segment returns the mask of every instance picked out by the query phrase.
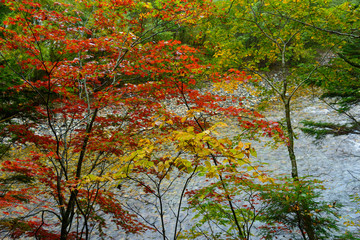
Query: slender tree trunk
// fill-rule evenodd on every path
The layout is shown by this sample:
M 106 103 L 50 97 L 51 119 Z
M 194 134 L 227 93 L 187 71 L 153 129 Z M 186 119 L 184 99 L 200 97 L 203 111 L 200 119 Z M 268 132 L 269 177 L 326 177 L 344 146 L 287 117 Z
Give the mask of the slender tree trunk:
M 313 224 L 311 216 L 306 214 L 307 213 L 303 213 L 306 215 L 302 216 L 304 223 L 304 228 L 306 232 L 309 239 L 310 240 L 316 240 L 318 239 L 315 234 L 313 226 Z
M 286 59 L 285 55 L 287 44 L 284 44 L 282 48 L 281 48 L 279 44 L 279 49 L 281 50 L 282 56 L 281 61 L 282 59 L 282 75 L 283 87 L 281 95 L 281 98 L 284 104 L 285 115 L 286 125 L 289 141 L 288 142 L 287 147 L 291 164 L 291 174 L 293 179 L 296 180 L 298 179 L 298 174 L 296 158 L 294 151 L 294 134 L 291 121 L 291 111 L 290 106 L 291 96 L 287 96 L 288 86 L 288 70 L 286 64 Z
M 70 198 L 69 205 L 66 212 L 64 216 L 62 216 L 63 218 L 61 222 L 61 231 L 60 240 L 67 240 L 68 235 L 69 233 L 68 228 L 72 221 L 74 214 L 74 207 L 72 203 L 72 199 L 74 199 L 74 193 L 72 193 Z
M 284 101 L 285 114 L 286 124 L 288 136 L 289 140 L 288 141 L 287 147 L 291 164 L 291 171 L 292 179 L 293 177 L 296 181 L 298 178 L 298 173 L 296 157 L 294 151 L 294 134 L 291 121 L 291 114 L 290 103 L 290 99 L 286 99 L 285 103 Z
M 287 130 L 289 140 L 287 146 L 288 151 L 290 160 L 291 162 L 291 174 L 294 181 L 299 181 L 298 171 L 297 166 L 296 156 L 294 152 L 294 134 L 292 126 L 291 119 L 290 99 L 286 99 L 285 103 L 284 101 L 285 114 Z M 311 216 L 307 215 L 307 213 L 305 212 L 301 212 L 300 214 L 299 212 L 300 224 L 302 221 L 303 225 L 301 228 L 303 227 L 309 240 L 317 240 L 314 230 Z

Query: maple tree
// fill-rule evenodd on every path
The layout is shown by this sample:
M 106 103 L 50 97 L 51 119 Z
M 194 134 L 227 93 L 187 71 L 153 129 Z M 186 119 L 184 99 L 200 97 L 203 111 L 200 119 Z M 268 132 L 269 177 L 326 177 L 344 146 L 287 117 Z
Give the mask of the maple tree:
M 14 154 L 2 159 L 2 189 L 9 189 L 3 192 L 0 206 L 2 214 L 8 216 L 0 221 L 2 227 L 11 238 L 30 237 L 46 239 L 89 239 L 92 233 L 103 238 L 110 237 L 105 228 L 112 222 L 127 233 L 138 233 L 155 228 L 143 222 L 124 208 L 122 203 L 117 197 L 116 186 L 125 179 L 134 180 L 149 193 L 154 192 L 139 178 L 140 174 L 154 174 L 161 182 L 174 169 L 186 173 L 203 173 L 210 178 L 217 176 L 225 189 L 221 170 L 223 160 L 236 165 L 248 164 L 243 147 L 232 148 L 239 143 L 216 137 L 213 133 L 218 125 L 214 125 L 215 120 L 227 117 L 237 120 L 241 128 L 255 130 L 260 129 L 262 134 L 271 136 L 282 132 L 276 123 L 265 121 L 262 115 L 241 107 L 225 106 L 223 102 L 230 101 L 237 105 L 239 99 L 208 93 L 202 93 L 193 86 L 204 77 L 216 81 L 224 79 L 241 82 L 249 78 L 243 73 L 234 69 L 224 74 L 206 72 L 211 66 L 202 65 L 196 56 L 197 50 L 169 37 L 167 33 L 173 31 L 175 26 L 193 24 L 196 19 L 206 17 L 212 5 L 205 1 L 166 1 L 146 2 L 109 0 L 42 3 L 30 1 L 1 1 L 13 12 L 2 22 L 0 44 L 3 71 L 13 71 L 20 83 L 10 87 L 14 94 L 33 93 L 36 97 L 36 102 L 30 101 L 22 104 L 36 109 L 37 117 L 20 120 L 15 118 L 9 120 L 2 130 L 2 136 L 12 136 Z M 166 105 L 170 101 L 174 102 L 176 108 L 184 107 L 185 112 L 181 115 Z M 168 144 L 173 150 L 161 157 L 161 150 Z M 232 195 L 225 194 L 228 204 L 232 206 Z M 162 236 L 166 239 L 165 226 L 162 225 Z M 226 158 L 218 159 L 217 153 Z M 187 153 L 191 158 L 181 157 Z M 12 185 L 11 179 L 16 182 L 16 186 Z

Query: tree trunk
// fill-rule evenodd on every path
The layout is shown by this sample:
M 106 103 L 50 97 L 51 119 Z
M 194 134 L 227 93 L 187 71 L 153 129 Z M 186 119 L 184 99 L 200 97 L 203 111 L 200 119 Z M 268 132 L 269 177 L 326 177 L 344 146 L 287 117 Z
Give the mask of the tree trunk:
M 285 103 L 284 101 L 285 114 L 287 130 L 289 140 L 288 141 L 287 147 L 291 164 L 291 174 L 294 181 L 298 181 L 298 173 L 296 157 L 294 151 L 294 134 L 291 121 L 290 100 L 291 99 L 286 99 Z M 311 216 L 305 214 L 307 213 L 302 212 L 299 217 L 301 218 L 301 222 L 303 222 L 303 227 L 309 240 L 317 240 L 314 230 L 311 217 Z
M 291 173 L 292 177 L 296 180 L 298 179 L 298 172 L 296 158 L 294 151 L 294 134 L 291 121 L 290 103 L 290 99 L 286 99 L 285 103 L 284 101 L 285 114 L 287 131 L 288 136 L 289 140 L 288 139 L 287 147 L 291 164 Z
M 62 216 L 61 229 L 61 233 L 60 240 L 66 240 L 69 232 L 68 233 L 68 228 L 71 223 L 72 223 L 75 212 L 75 207 L 78 190 L 74 189 L 75 190 L 71 191 L 70 198 L 67 205 L 67 209 L 66 211 Z M 96 117 L 98 112 L 98 108 L 96 108 L 92 114 L 92 118 L 91 119 L 88 123 L 86 129 L 86 135 L 83 141 L 83 143 L 80 154 L 77 164 L 75 179 L 76 180 L 80 179 L 81 178 L 82 170 L 82 166 L 85 156 L 89 139 L 89 133 L 91 133 L 93 126 Z
M 310 216 L 305 213 L 303 213 L 307 215 L 302 216 L 304 224 L 304 228 L 309 239 L 310 240 L 316 240 L 317 238 L 314 231 L 312 220 L 311 216 Z

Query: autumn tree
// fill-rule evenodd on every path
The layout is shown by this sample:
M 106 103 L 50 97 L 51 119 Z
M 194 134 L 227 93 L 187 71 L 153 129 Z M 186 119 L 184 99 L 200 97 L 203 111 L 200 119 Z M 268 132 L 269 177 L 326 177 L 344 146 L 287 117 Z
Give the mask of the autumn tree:
M 116 224 L 130 232 L 136 232 L 146 229 L 134 220 L 106 190 L 106 184 L 97 181 L 116 160 L 116 155 L 122 155 L 136 147 L 140 131 L 151 123 L 150 117 L 161 108 L 160 102 L 152 100 L 151 96 L 156 96 L 156 91 L 150 88 L 151 84 L 137 86 L 132 83 L 146 76 L 156 79 L 159 75 L 172 73 L 176 68 L 161 68 L 161 64 L 171 60 L 165 56 L 160 59 L 161 52 L 180 43 L 166 42 L 147 43 L 146 39 L 160 33 L 154 30 L 159 26 L 163 32 L 168 22 L 183 23 L 196 17 L 195 4 L 200 10 L 203 5 L 194 3 L 171 3 L 152 8 L 141 3 L 114 1 L 89 3 L 85 2 L 77 2 L 72 5 L 64 3 L 53 3 L 50 9 L 32 1 L 25 2 L 7 1 L 6 6 L 14 13 L 3 22 L 1 44 L 1 58 L 6 71 L 14 70 L 16 77 L 24 83 L 11 88 L 18 93 L 31 92 L 40 100 L 35 106 L 30 101 L 28 106 L 33 106 L 41 116 L 35 119 L 28 119 L 19 125 L 10 123 L 4 128 L 3 133 L 15 138 L 16 146 L 26 145 L 35 148 L 32 152 L 19 158 L 5 160 L 2 164 L 4 173 L 25 178 L 34 183 L 33 188 L 24 187 L 6 192 L 3 201 L 4 212 L 13 210 L 17 207 L 21 207 L 25 214 L 21 214 L 13 220 L 3 220 L 3 226 L 9 230 L 11 236 L 16 237 L 23 235 L 48 238 L 88 238 L 96 225 L 101 236 L 103 224 L 94 210 L 100 206 L 103 212 L 118 218 Z M 153 18 L 156 25 L 150 29 L 142 24 L 146 18 Z M 178 51 L 185 55 L 191 53 L 190 49 L 179 47 Z M 60 224 L 50 224 L 45 220 L 56 218 Z M 28 204 L 23 204 L 13 199 L 23 199 Z M 35 203 L 41 203 L 41 207 L 34 209 Z M 194 59 L 187 59 L 189 66 Z M 12 65 L 20 66 L 15 70 Z M 85 181 L 91 179 L 91 184 Z
M 139 176 L 143 174 L 152 174 L 160 181 L 168 176 L 172 169 L 189 174 L 200 170 L 210 178 L 218 176 L 222 185 L 227 188 L 220 171 L 222 162 L 217 155 L 223 156 L 234 165 L 247 163 L 241 146 L 233 150 L 234 142 L 218 139 L 214 135 L 216 119 L 227 117 L 237 120 L 240 127 L 248 129 L 261 129 L 267 136 L 281 132 L 276 124 L 264 120 L 262 115 L 240 107 L 226 106 L 224 102 L 239 103 L 239 99 L 208 93 L 202 93 L 193 86 L 204 77 L 213 81 L 224 79 L 241 82 L 249 78 L 243 73 L 234 69 L 226 74 L 206 73 L 210 66 L 202 65 L 196 55 L 199 51 L 170 38 L 167 32 L 176 30 L 177 26 L 192 24 L 200 17 L 206 17 L 211 7 L 210 3 L 195 1 L 168 1 L 144 2 L 110 1 L 77 1 L 71 4 L 64 2 L 40 3 L 36 1 L 2 1 L 13 13 L 3 21 L 1 28 L 0 51 L 4 71 L 9 72 L 20 82 L 9 89 L 20 95 L 28 92 L 36 96 L 36 103 L 29 101 L 25 105 L 36 109 L 37 117 L 8 122 L 2 130 L 2 136 L 12 136 L 14 154 L 2 160 L 2 178 L 25 179 L 15 186 L 3 184 L 4 190 L 1 199 L 1 213 L 9 217 L 1 219 L 1 226 L 10 237 L 17 238 L 22 236 L 46 239 L 89 239 L 91 234 L 104 238 L 108 237 L 106 230 L 110 220 L 125 232 L 134 234 L 155 228 L 141 221 L 125 209 L 116 194 L 116 187 L 124 180 L 134 180 L 149 193 L 154 193 Z M 168 144 L 176 154 L 162 155 L 161 150 Z M 176 109 L 182 106 L 185 112 L 177 113 L 166 104 L 173 101 Z M 232 206 L 232 195 L 225 194 L 228 204 Z M 161 229 L 163 238 L 167 238 L 164 225 Z M 188 153 L 190 158 L 182 157 Z

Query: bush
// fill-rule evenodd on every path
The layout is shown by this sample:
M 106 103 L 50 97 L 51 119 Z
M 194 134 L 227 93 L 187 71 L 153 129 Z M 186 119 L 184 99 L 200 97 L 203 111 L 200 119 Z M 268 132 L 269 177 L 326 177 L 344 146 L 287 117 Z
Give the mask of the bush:
M 262 214 L 262 220 L 267 223 L 262 228 L 263 237 L 266 239 L 274 239 L 275 236 L 282 234 L 290 235 L 296 239 L 329 239 L 338 229 L 336 224 L 338 217 L 337 213 L 340 205 L 336 203 L 330 204 L 320 200 L 321 192 L 324 188 L 320 185 L 318 181 L 312 180 L 306 178 L 295 181 L 286 177 L 278 183 L 267 184 L 261 194 L 261 198 L 269 205 Z

